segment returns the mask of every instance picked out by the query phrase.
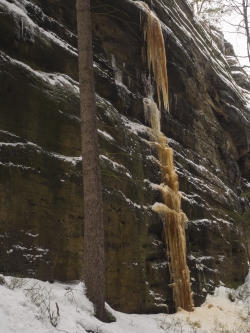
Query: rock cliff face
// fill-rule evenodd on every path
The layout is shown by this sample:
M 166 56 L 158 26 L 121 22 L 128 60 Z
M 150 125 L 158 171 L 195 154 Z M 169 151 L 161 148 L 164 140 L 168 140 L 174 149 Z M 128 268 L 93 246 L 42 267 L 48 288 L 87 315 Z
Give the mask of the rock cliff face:
M 20 274 L 51 281 L 80 279 L 82 273 L 83 233 L 84 220 L 81 173 L 76 21 L 75 2 L 71 0 L 0 0 L 0 183 L 0 270 L 9 274 Z M 161 21 L 166 47 L 170 102 L 170 113 L 161 112 L 162 129 L 175 153 L 175 164 L 183 196 L 182 208 L 189 219 L 187 231 L 188 259 L 196 305 L 200 304 L 208 292 L 221 283 L 229 285 L 242 282 L 247 270 L 246 252 L 241 240 L 241 233 L 230 217 L 231 210 L 239 211 L 247 205 L 246 199 L 241 197 L 242 189 L 250 181 L 249 120 L 249 83 L 243 73 L 239 72 L 233 52 L 218 32 L 203 27 L 197 20 L 184 0 L 154 0 L 148 2 Z M 154 203 L 163 201 L 155 184 L 161 184 L 161 172 L 143 109 L 143 100 L 146 96 L 145 81 L 148 74 L 142 28 L 146 14 L 136 0 L 91 0 L 95 70 L 104 207 L 106 251 L 107 302 L 116 309 L 127 312 L 158 312 L 172 309 L 172 292 L 169 286 L 169 271 L 162 236 L 163 219 L 150 209 Z

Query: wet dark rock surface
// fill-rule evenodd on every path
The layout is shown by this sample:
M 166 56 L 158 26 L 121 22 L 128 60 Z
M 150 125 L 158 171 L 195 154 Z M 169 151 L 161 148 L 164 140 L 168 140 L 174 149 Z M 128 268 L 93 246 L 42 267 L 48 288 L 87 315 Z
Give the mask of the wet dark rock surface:
M 51 281 L 80 279 L 82 274 L 83 230 L 84 218 L 81 173 L 76 21 L 75 2 L 70 0 L 31 0 L 9 1 L 3 0 L 0 4 L 0 210 L 0 270 L 9 274 L 19 274 Z M 223 45 L 220 35 L 210 32 L 199 23 L 184 0 L 173 1 L 153 0 L 151 6 L 161 20 L 166 48 L 170 98 L 170 113 L 162 112 L 162 129 L 175 153 L 175 163 L 183 195 L 182 208 L 190 220 L 187 231 L 188 258 L 196 304 L 200 304 L 208 292 L 222 283 L 231 286 L 243 281 L 247 270 L 246 252 L 241 240 L 241 233 L 230 217 L 231 210 L 240 210 L 242 205 L 241 194 L 250 178 L 249 173 L 249 110 L 247 106 L 249 83 L 244 73 L 240 71 L 228 44 Z M 161 202 L 161 194 L 153 184 L 161 184 L 161 174 L 148 125 L 145 121 L 142 99 L 146 96 L 143 77 L 148 74 L 147 63 L 143 61 L 142 52 L 145 48 L 141 26 L 145 15 L 134 0 L 91 1 L 95 73 L 105 221 L 107 302 L 117 310 L 142 313 L 166 311 L 166 304 L 171 312 L 173 303 L 167 262 L 162 236 L 162 220 L 150 207 L 156 202 Z

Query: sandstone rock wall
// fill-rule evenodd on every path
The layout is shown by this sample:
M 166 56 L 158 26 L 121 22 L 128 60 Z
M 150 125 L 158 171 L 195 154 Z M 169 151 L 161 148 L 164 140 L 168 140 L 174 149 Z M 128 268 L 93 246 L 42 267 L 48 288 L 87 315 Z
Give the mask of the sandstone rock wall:
M 70 0 L 0 0 L 0 183 L 0 270 L 9 274 L 21 274 L 51 281 L 80 279 L 82 270 L 83 232 L 84 219 L 81 174 L 78 79 L 77 72 L 77 47 L 75 2 Z M 237 85 L 232 76 L 233 71 L 225 57 L 223 44 L 215 31 L 207 31 L 197 20 L 184 0 L 153 0 L 151 6 L 161 20 L 166 47 L 170 94 L 170 114 L 162 112 L 162 129 L 175 153 L 175 161 L 183 194 L 182 208 L 190 220 L 187 231 L 188 256 L 196 304 L 200 304 L 208 292 L 221 282 L 227 285 L 243 281 L 247 269 L 246 254 L 239 231 L 228 215 L 233 209 L 240 210 L 243 203 L 241 197 L 242 175 L 249 180 L 248 166 L 249 152 L 249 110 L 247 104 L 248 92 Z M 161 183 L 161 174 L 144 115 L 142 101 L 145 96 L 145 78 L 148 74 L 147 63 L 143 58 L 146 46 L 142 39 L 143 12 L 134 0 L 91 0 L 95 73 L 105 220 L 107 301 L 115 309 L 128 312 L 157 312 L 172 308 L 172 293 L 169 287 L 169 273 L 162 236 L 162 219 L 150 208 L 156 201 L 161 202 L 161 195 L 153 185 Z

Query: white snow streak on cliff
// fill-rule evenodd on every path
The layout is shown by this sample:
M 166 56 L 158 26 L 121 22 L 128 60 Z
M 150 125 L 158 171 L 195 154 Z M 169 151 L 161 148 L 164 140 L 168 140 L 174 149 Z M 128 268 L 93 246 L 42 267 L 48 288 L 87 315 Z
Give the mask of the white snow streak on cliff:
M 17 5 L 12 3 L 10 3 L 5 0 L 1 0 L 0 3 L 0 8 L 2 7 L 3 12 L 5 12 L 10 13 L 13 17 L 17 17 L 22 19 L 25 23 L 27 29 L 29 26 L 29 29 L 32 34 L 36 34 L 41 36 L 41 38 L 45 39 L 51 43 L 55 43 L 59 45 L 60 47 L 64 48 L 70 53 L 77 57 L 78 55 L 77 49 L 73 47 L 66 42 L 60 39 L 58 36 L 51 33 L 36 25 L 24 11 L 21 3 Z

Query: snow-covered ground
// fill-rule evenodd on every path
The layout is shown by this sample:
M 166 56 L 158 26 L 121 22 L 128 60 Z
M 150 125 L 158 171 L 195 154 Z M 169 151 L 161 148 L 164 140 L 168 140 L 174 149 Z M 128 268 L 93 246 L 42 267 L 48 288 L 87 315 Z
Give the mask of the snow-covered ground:
M 116 322 L 108 323 L 102 323 L 93 316 L 93 305 L 85 296 L 83 283 L 65 284 L 57 282 L 52 284 L 33 279 L 24 279 L 0 276 L 0 333 L 53 333 L 57 332 L 76 333 L 92 332 L 97 333 L 164 333 L 168 332 L 189 333 L 193 332 L 202 333 L 210 333 L 214 332 L 227 333 L 237 332 L 244 333 L 250 332 L 250 273 L 246 279 L 245 283 L 236 290 L 232 290 L 222 287 L 216 289 L 213 296 L 209 295 L 202 306 L 195 308 L 195 311 L 190 313 L 183 310 L 171 315 L 163 314 L 146 315 L 126 314 L 115 311 L 106 305 L 110 313 L 116 318 Z

